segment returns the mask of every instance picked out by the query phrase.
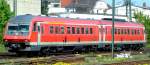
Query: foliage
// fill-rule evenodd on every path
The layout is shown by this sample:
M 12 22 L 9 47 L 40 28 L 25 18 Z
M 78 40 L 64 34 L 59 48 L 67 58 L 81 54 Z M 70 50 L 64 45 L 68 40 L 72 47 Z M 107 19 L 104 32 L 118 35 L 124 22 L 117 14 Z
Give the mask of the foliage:
M 6 49 L 5 49 L 4 45 L 0 44 L 0 52 L 6 52 Z
M 0 0 L 0 43 L 2 43 L 2 41 L 3 35 L 2 37 L 3 33 L 3 30 L 5 26 L 6 22 L 7 24 L 8 19 L 14 15 L 11 11 L 9 6 L 6 1 L 7 0 Z
M 72 64 L 61 62 L 57 62 L 57 63 L 51 65 L 70 65 Z
M 99 56 L 95 57 L 86 57 L 85 59 L 85 63 L 84 61 L 83 65 L 92 65 L 101 64 L 99 65 L 103 64 L 101 65 L 105 64 L 109 64 L 114 63 L 127 61 L 129 58 L 113 58 L 110 56 L 104 56 L 98 57 Z
M 135 61 L 148 60 L 150 59 L 149 55 L 145 54 L 141 54 L 137 55 L 131 55 L 131 57 L 127 58 L 120 58 L 114 57 L 116 58 L 112 58 L 110 54 L 110 56 L 103 56 L 89 57 L 85 57 L 85 62 L 84 62 L 80 65 L 102 65 L 116 63 L 129 62 Z
M 145 27 L 145 31 L 147 35 L 147 43 L 150 43 L 150 17 L 147 15 L 145 15 L 141 12 L 137 11 L 135 12 L 134 13 L 134 18 L 138 21 L 136 22 L 142 23 Z

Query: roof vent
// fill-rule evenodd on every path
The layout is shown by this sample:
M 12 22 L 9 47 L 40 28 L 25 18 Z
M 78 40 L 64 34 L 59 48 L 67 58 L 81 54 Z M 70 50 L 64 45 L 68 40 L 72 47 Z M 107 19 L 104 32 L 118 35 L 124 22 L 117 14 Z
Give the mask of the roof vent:
M 115 20 L 114 18 L 115 22 L 128 22 L 124 19 L 119 19 L 115 18 Z M 105 20 L 112 21 L 112 18 L 102 18 L 102 20 Z

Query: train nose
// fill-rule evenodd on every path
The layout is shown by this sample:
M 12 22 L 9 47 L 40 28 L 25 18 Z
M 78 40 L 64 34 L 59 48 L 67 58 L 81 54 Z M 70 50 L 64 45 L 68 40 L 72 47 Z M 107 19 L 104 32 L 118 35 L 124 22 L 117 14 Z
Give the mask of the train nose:
M 3 40 L 6 42 L 14 42 L 12 43 L 21 42 L 29 42 L 29 40 L 28 36 L 12 36 L 8 35 L 10 36 L 7 35 L 6 37 L 5 35 Z

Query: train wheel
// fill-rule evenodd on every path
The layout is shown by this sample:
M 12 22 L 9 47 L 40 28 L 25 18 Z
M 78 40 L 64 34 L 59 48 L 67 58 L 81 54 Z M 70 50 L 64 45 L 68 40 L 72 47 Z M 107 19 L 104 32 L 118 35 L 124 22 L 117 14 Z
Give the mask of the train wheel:
M 144 47 L 140 47 L 139 49 L 138 47 L 138 51 L 144 51 L 145 50 Z
M 48 47 L 44 48 L 42 48 L 40 52 L 41 52 L 42 55 L 47 55 L 45 56 L 50 55 L 51 51 L 50 53 L 50 48 Z

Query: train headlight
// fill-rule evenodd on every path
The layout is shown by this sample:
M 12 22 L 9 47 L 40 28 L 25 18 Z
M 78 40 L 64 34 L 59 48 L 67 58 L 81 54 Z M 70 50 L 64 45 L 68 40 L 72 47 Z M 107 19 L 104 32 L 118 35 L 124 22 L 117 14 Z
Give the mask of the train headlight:
M 6 43 L 8 40 L 5 40 Z
M 26 42 L 28 42 L 27 38 L 25 41 Z

